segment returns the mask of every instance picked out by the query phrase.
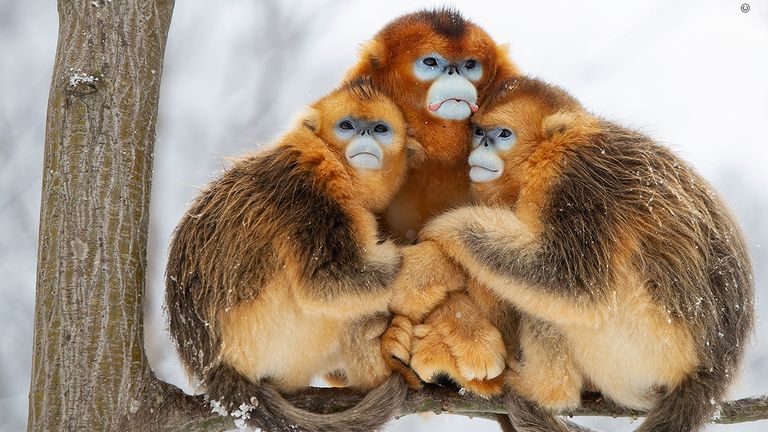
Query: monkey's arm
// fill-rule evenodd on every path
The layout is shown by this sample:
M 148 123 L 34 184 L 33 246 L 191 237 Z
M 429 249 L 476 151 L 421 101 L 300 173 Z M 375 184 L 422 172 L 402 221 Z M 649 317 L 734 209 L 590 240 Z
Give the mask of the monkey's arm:
M 373 214 L 353 207 L 349 208 L 337 204 L 336 208 L 328 205 L 324 212 L 313 216 L 324 223 L 319 229 L 317 224 L 300 233 L 299 238 L 310 238 L 311 242 L 301 242 L 302 247 L 295 251 L 286 249 L 286 261 L 296 261 L 297 282 L 295 290 L 304 307 L 318 313 L 328 314 L 341 319 L 356 318 L 360 315 L 386 311 L 392 295 L 392 286 L 402 265 L 403 259 L 400 249 L 391 241 L 379 242 L 377 221 Z
M 392 319 L 390 326 L 381 338 L 381 349 L 387 363 L 391 369 L 403 375 L 411 388 L 421 388 L 421 379 L 406 365 L 410 363 L 413 340 L 413 323 L 420 323 L 441 302 L 445 299 L 449 292 L 465 288 L 466 278 L 462 270 L 444 254 L 436 243 L 428 241 L 416 245 L 403 248 L 403 266 L 393 286 L 393 294 L 389 309 L 397 315 Z
M 567 247 L 578 241 L 578 232 L 568 233 L 567 229 L 556 230 L 564 237 L 554 240 L 544 240 L 544 235 L 535 232 L 520 220 L 514 212 L 508 209 L 484 206 L 471 206 L 448 212 L 429 223 L 420 234 L 423 239 L 438 244 L 443 252 L 462 266 L 469 274 L 485 284 L 503 298 L 511 302 L 523 311 L 548 321 L 560 323 L 593 322 L 600 319 L 595 302 L 599 301 L 601 288 L 589 285 L 590 277 L 579 272 L 586 260 L 595 259 L 572 253 Z
M 415 245 L 403 248 L 403 266 L 393 284 L 393 292 L 389 310 L 396 314 L 406 316 L 413 322 L 418 323 L 453 291 L 459 290 L 466 287 L 466 277 L 462 269 L 445 256 L 436 242 L 426 241 Z
M 402 258 L 399 250 L 391 241 L 380 244 L 370 244 L 365 247 L 355 245 L 349 250 L 314 266 L 301 282 L 302 288 L 298 290 L 305 307 L 319 313 L 326 313 L 342 319 L 347 318 L 354 318 L 360 315 L 386 311 L 392 295 L 391 285 L 395 279 L 401 266 Z

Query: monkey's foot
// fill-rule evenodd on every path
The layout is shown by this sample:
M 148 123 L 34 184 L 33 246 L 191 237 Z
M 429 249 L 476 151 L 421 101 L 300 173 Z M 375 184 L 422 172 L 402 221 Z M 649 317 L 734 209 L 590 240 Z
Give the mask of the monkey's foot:
M 413 354 L 411 360 L 411 367 L 425 382 L 439 383 L 442 375 L 449 377 L 454 381 L 459 375 L 455 360 L 451 355 L 448 346 L 443 342 L 442 335 L 432 330 L 431 326 L 424 324 L 415 327 L 415 339 L 413 343 Z
M 427 322 L 432 330 L 440 335 L 442 343 L 446 345 L 454 360 L 460 376 L 466 381 L 491 379 L 499 376 L 506 367 L 506 348 L 501 334 L 467 298 L 454 295 L 435 313 L 428 317 Z M 416 337 L 423 337 L 420 333 Z
M 411 367 L 424 381 L 441 385 L 455 386 L 483 397 L 491 397 L 502 393 L 505 379 L 499 374 L 493 379 L 476 379 L 468 380 L 463 377 L 459 370 L 455 357 L 451 354 L 449 346 L 443 342 L 443 335 L 435 331 L 428 325 L 419 325 L 414 328 L 415 341 L 411 361 Z
M 461 332 L 454 332 L 452 328 L 442 329 L 441 333 L 445 334 L 445 341 L 455 359 L 459 372 L 462 378 L 469 381 L 476 380 L 486 380 L 495 378 L 501 375 L 506 366 L 506 348 L 500 332 L 495 327 L 485 320 L 481 323 L 477 323 L 474 335 L 469 338 Z

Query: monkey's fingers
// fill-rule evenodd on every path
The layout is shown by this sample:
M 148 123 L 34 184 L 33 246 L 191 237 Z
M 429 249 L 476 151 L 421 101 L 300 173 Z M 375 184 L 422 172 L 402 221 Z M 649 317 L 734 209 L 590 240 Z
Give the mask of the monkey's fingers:
M 425 381 L 442 385 L 454 385 L 459 388 L 473 393 L 482 397 L 488 398 L 502 394 L 504 387 L 504 376 L 500 374 L 492 379 L 479 379 L 467 380 L 462 377 L 455 358 L 451 353 L 448 345 L 444 344 L 444 333 L 435 330 L 429 325 L 414 326 L 414 345 L 411 363 L 412 368 Z
M 410 388 L 418 390 L 424 385 L 416 374 L 410 369 L 408 365 L 411 359 L 411 350 L 413 326 L 410 320 L 406 317 L 397 315 L 392 320 L 389 326 L 381 337 L 381 348 L 384 360 L 388 367 L 393 371 L 403 376 L 407 384 Z
M 391 357 L 385 359 L 386 364 L 392 371 L 401 375 L 405 380 L 409 388 L 415 390 L 423 389 L 424 383 L 416 373 L 407 365 L 395 358 Z
M 384 359 L 388 367 L 393 371 L 403 376 L 408 386 L 412 389 L 417 390 L 423 388 L 423 383 L 416 373 L 408 366 L 411 359 L 411 352 L 413 325 L 407 317 L 396 315 L 392 320 L 390 325 L 381 337 L 381 348 Z
M 413 327 L 413 337 L 416 339 L 422 339 L 428 336 L 433 330 L 431 325 L 425 324 L 421 324 Z
M 381 337 L 381 347 L 384 358 L 394 358 L 407 365 L 410 361 L 411 357 L 411 347 L 412 341 L 413 325 L 409 319 L 403 316 L 396 315 L 392 320 L 389 326 Z
M 463 388 L 479 396 L 486 398 L 490 398 L 502 394 L 504 390 L 505 380 L 505 376 L 502 374 L 492 379 L 464 381 L 460 380 L 458 384 Z

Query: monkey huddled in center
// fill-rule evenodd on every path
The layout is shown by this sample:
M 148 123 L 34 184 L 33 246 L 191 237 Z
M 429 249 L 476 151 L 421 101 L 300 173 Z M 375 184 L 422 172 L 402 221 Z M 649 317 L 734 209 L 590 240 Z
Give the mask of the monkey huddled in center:
M 499 82 L 519 75 L 518 68 L 509 60 L 505 47 L 499 45 L 479 26 L 465 18 L 455 9 L 441 8 L 407 14 L 388 23 L 363 47 L 360 62 L 347 74 L 348 78 L 370 76 L 402 110 L 408 124 L 409 132 L 424 148 L 424 156 L 409 171 L 407 181 L 384 211 L 382 217 L 383 225 L 401 245 L 409 245 L 427 221 L 445 211 L 469 203 L 470 197 L 467 157 L 471 146 L 470 116 L 480 108 L 479 104 Z M 459 385 L 481 395 L 489 395 L 500 392 L 503 382 L 499 377 L 504 367 L 504 343 L 502 336 L 461 289 L 443 297 L 439 288 L 407 296 L 409 301 L 400 301 L 394 311 L 409 317 L 398 316 L 382 340 L 384 353 L 403 360 L 417 370 L 425 381 L 439 381 L 441 377 L 429 371 L 440 371 L 452 375 Z M 410 333 L 413 323 L 430 322 L 441 334 L 430 342 L 410 347 Z M 412 262 L 419 262 L 420 257 L 405 246 L 403 253 Z M 391 362 L 390 366 L 408 377 L 412 375 L 401 368 L 399 362 Z M 421 385 L 416 377 L 408 380 L 413 388 Z M 438 304 L 435 313 L 426 314 Z M 464 316 L 462 320 L 455 320 L 455 315 Z M 465 288 L 463 282 L 456 287 Z M 406 292 L 406 287 L 397 291 Z
M 535 79 L 520 77 L 502 83 L 473 117 L 473 149 L 468 158 L 472 190 L 479 204 L 450 211 L 430 221 L 420 234 L 419 248 L 435 262 L 458 267 L 473 279 L 468 292 L 500 328 L 519 338 L 519 352 L 509 356 L 510 417 L 518 432 L 568 431 L 569 427 L 550 413 L 579 406 L 581 391 L 593 390 L 626 407 L 651 410 L 638 431 L 689 432 L 699 430 L 711 417 L 737 371 L 754 319 L 754 288 L 750 261 L 740 228 L 712 187 L 682 160 L 644 135 L 594 116 L 563 90 Z M 397 282 L 422 287 L 435 285 L 434 277 L 405 266 Z M 504 309 L 521 311 L 519 326 L 504 327 Z
M 266 430 L 317 431 L 371 431 L 394 416 L 405 395 L 405 384 L 389 370 L 382 357 L 378 338 L 390 321 L 387 313 L 393 282 L 402 264 L 402 255 L 393 242 L 381 240 L 375 214 L 383 210 L 405 180 L 409 154 L 420 151 L 417 143 L 407 137 L 405 121 L 396 105 L 367 80 L 353 80 L 311 105 L 299 124 L 270 148 L 242 158 L 200 193 L 176 228 L 169 252 L 166 293 L 170 331 L 186 371 L 195 376 L 217 409 L 233 412 L 243 421 Z M 313 377 L 332 373 L 351 387 L 365 390 L 377 387 L 352 411 L 323 416 L 295 408 L 278 393 L 294 391 L 309 385 Z

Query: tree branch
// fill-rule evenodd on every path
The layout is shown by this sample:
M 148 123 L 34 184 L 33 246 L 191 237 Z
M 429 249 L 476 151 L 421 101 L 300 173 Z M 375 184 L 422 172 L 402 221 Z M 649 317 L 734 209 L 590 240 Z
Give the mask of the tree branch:
M 435 386 L 427 386 L 422 390 L 409 392 L 400 416 L 427 412 L 493 419 L 499 414 L 506 414 L 506 409 L 502 398 L 485 399 L 470 395 L 462 395 L 454 390 Z M 160 383 L 164 388 L 163 406 L 158 408 L 158 412 L 164 412 L 167 419 L 166 426 L 159 430 L 175 431 L 187 430 L 197 432 L 203 432 L 227 430 L 233 428 L 233 419 L 222 417 L 213 412 L 203 396 L 189 396 L 170 384 Z M 298 393 L 285 396 L 294 404 L 302 408 L 321 413 L 332 413 L 349 409 L 359 402 L 362 397 L 360 393 L 344 388 L 308 388 Z M 768 395 L 723 402 L 717 415 L 712 419 L 711 423 L 724 424 L 733 424 L 768 419 Z M 588 416 L 641 418 L 647 413 L 642 411 L 627 409 L 603 398 L 598 394 L 586 394 L 582 401 L 582 406 L 573 412 L 563 414 L 570 417 Z

